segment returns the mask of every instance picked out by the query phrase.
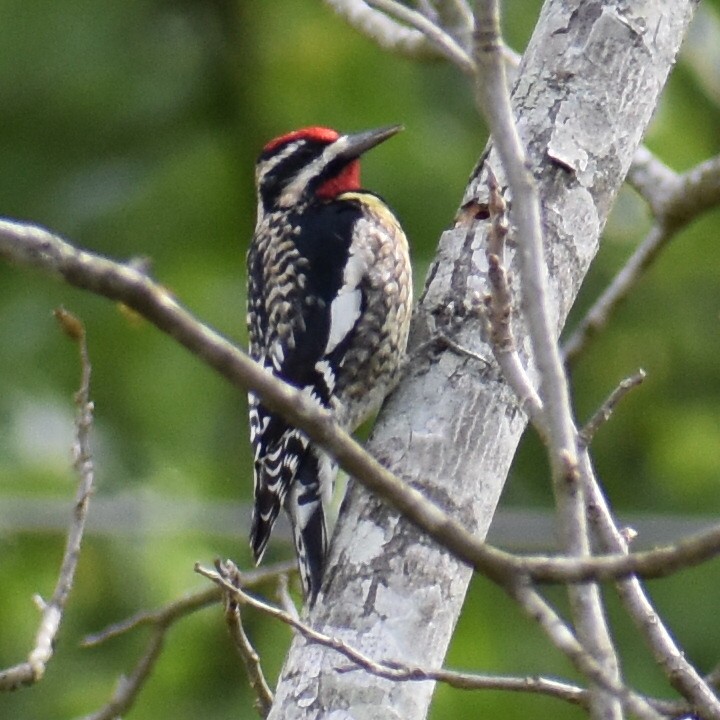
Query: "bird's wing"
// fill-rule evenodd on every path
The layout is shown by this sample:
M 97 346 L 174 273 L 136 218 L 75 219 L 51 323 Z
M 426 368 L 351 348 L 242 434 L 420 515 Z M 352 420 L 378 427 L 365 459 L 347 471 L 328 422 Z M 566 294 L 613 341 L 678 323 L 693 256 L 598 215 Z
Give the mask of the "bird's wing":
M 249 291 L 249 327 L 251 354 L 271 372 L 302 390 L 323 407 L 330 408 L 338 369 L 364 307 L 362 280 L 368 270 L 366 257 L 350 255 L 351 232 L 338 232 L 339 223 L 355 223 L 357 211 L 348 203 L 329 203 L 318 213 L 305 212 L 301 231 L 276 248 L 274 258 L 263 256 L 263 247 L 252 247 L 248 257 Z M 296 529 L 296 545 L 304 542 L 304 553 L 324 556 L 326 542 L 323 503 L 331 488 L 335 472 L 319 452 L 313 449 L 304 433 L 292 427 L 281 417 L 270 411 L 251 392 L 249 396 L 251 440 L 254 456 L 255 507 L 251 532 L 251 544 L 257 561 L 261 557 L 280 508 L 296 477 L 301 478 L 292 505 L 301 504 L 294 511 L 293 524 Z M 322 529 L 315 533 L 316 541 L 311 542 L 308 534 L 313 527 Z

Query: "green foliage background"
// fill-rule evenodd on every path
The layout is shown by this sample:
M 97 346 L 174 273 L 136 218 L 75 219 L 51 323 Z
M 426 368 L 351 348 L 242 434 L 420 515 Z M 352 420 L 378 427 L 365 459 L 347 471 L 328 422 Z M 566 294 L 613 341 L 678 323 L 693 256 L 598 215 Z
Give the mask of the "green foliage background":
M 154 275 L 200 317 L 242 345 L 244 341 L 244 256 L 254 223 L 253 161 L 265 141 L 295 127 L 320 123 L 351 131 L 403 121 L 407 131 L 366 158 L 364 181 L 391 201 L 411 236 L 418 288 L 441 231 L 450 223 L 469 173 L 486 140 L 467 81 L 444 63 L 418 63 L 385 54 L 338 19 L 319 0 L 278 0 L 274 3 L 183 0 L 33 0 L 0 0 L 0 215 L 44 224 L 84 247 L 119 259 L 151 257 Z M 245 399 L 168 339 L 109 303 L 23 269 L 0 265 L 0 504 L 21 496 L 71 500 L 75 481 L 69 462 L 74 394 L 80 373 L 74 349 L 57 329 L 50 311 L 61 303 L 85 320 L 94 367 L 95 441 L 99 499 L 143 492 L 156 500 L 231 503 L 251 499 Z M 594 455 L 610 496 L 620 512 L 716 516 L 720 507 L 720 323 L 720 213 L 713 211 L 678 237 L 575 369 L 574 386 L 579 416 L 585 419 L 620 378 L 643 366 L 649 376 L 597 438 Z M 204 584 L 192 572 L 193 563 L 228 555 L 247 565 L 246 516 L 238 516 L 235 537 L 207 529 L 157 533 L 158 518 L 141 513 L 130 519 L 132 532 L 97 532 L 88 537 L 54 661 L 40 686 L 0 697 L 0 718 L 71 718 L 91 712 L 107 701 L 119 676 L 129 671 L 147 639 L 143 629 L 90 651 L 77 646 L 82 637 L 141 609 L 153 608 Z M 253 717 L 251 697 L 217 607 L 199 613 L 172 629 L 158 669 L 128 717 L 137 720 L 171 717 Z M 646 141 L 674 169 L 684 169 L 720 151 L 720 102 L 717 28 L 705 22 L 672 77 Z M 486 672 L 573 675 L 568 665 L 499 592 L 481 579 L 474 582 L 447 664 Z M 61 533 L 0 527 L 0 668 L 25 658 L 37 626 L 32 594 L 50 595 L 63 548 Z M 651 592 L 693 661 L 705 672 L 717 662 L 718 567 L 716 563 L 650 585 Z M 463 693 L 440 687 L 431 717 L 582 717 L 580 712 L 556 701 L 495 693 Z M 591 303 L 650 225 L 645 208 L 629 190 L 621 197 L 574 315 Z M 521 450 L 503 503 L 550 508 L 550 489 L 538 445 L 530 437 Z M 613 625 L 623 650 L 626 678 L 649 692 L 666 692 L 635 631 L 615 605 L 610 592 Z M 289 640 L 287 629 L 248 612 L 249 629 L 274 680 Z M 509 43 L 521 50 L 533 29 L 540 2 L 508 0 L 505 21 Z M 267 560 L 290 557 L 290 547 L 277 541 Z

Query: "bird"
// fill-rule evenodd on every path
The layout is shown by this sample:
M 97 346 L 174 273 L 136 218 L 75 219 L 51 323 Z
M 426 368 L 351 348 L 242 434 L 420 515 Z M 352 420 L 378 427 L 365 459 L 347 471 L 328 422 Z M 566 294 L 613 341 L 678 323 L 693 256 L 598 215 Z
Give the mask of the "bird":
M 341 427 L 350 433 L 373 414 L 398 382 L 406 350 L 412 307 L 412 275 L 407 238 L 398 220 L 380 196 L 360 186 L 360 155 L 401 131 L 402 126 L 395 125 L 346 135 L 325 126 L 306 127 L 285 134 L 265 144 L 256 164 L 257 222 L 247 256 L 247 320 L 250 356 L 273 375 L 294 386 L 330 413 Z M 309 604 L 315 603 L 322 581 L 328 546 L 327 512 L 338 469 L 333 458 L 281 415 L 268 409 L 253 392 L 249 392 L 249 425 L 253 461 L 254 503 L 249 542 L 256 564 L 261 561 L 281 506 L 289 516 L 304 595 Z

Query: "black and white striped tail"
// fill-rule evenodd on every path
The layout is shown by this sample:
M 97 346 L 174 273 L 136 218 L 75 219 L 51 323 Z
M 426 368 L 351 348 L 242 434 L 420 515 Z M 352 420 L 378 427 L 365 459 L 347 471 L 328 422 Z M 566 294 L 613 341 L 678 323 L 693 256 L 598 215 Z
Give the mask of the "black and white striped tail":
M 286 497 L 285 505 L 290 517 L 298 561 L 298 566 L 304 591 L 309 604 L 313 604 L 319 592 L 323 577 L 328 545 L 327 527 L 325 510 L 330 500 L 336 472 L 336 466 L 324 452 L 311 445 L 300 463 L 293 483 Z
M 278 440 L 267 447 L 264 454 L 258 452 L 254 467 L 254 504 L 250 536 L 251 549 L 256 563 L 260 562 L 267 546 L 274 525 L 289 488 L 293 482 L 298 466 L 308 450 L 308 440 L 302 432 L 295 429 L 289 429 L 284 432 Z M 265 410 L 259 405 L 260 413 Z

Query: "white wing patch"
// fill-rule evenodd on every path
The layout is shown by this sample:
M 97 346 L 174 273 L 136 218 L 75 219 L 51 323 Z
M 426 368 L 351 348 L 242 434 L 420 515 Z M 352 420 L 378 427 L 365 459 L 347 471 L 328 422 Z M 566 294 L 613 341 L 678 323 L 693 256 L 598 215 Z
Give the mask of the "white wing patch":
M 325 351 L 326 355 L 332 352 L 353 328 L 359 317 L 362 297 L 361 292 L 358 288 L 346 292 L 344 287 L 340 293 L 333 301 L 331 305 L 330 331 L 327 345 Z
M 328 341 L 325 350 L 325 355 L 331 353 L 353 329 L 361 313 L 362 293 L 359 287 L 361 281 L 368 268 L 367 258 L 360 254 L 351 253 L 344 271 L 343 284 L 338 294 L 332 302 L 330 309 L 330 325 Z

